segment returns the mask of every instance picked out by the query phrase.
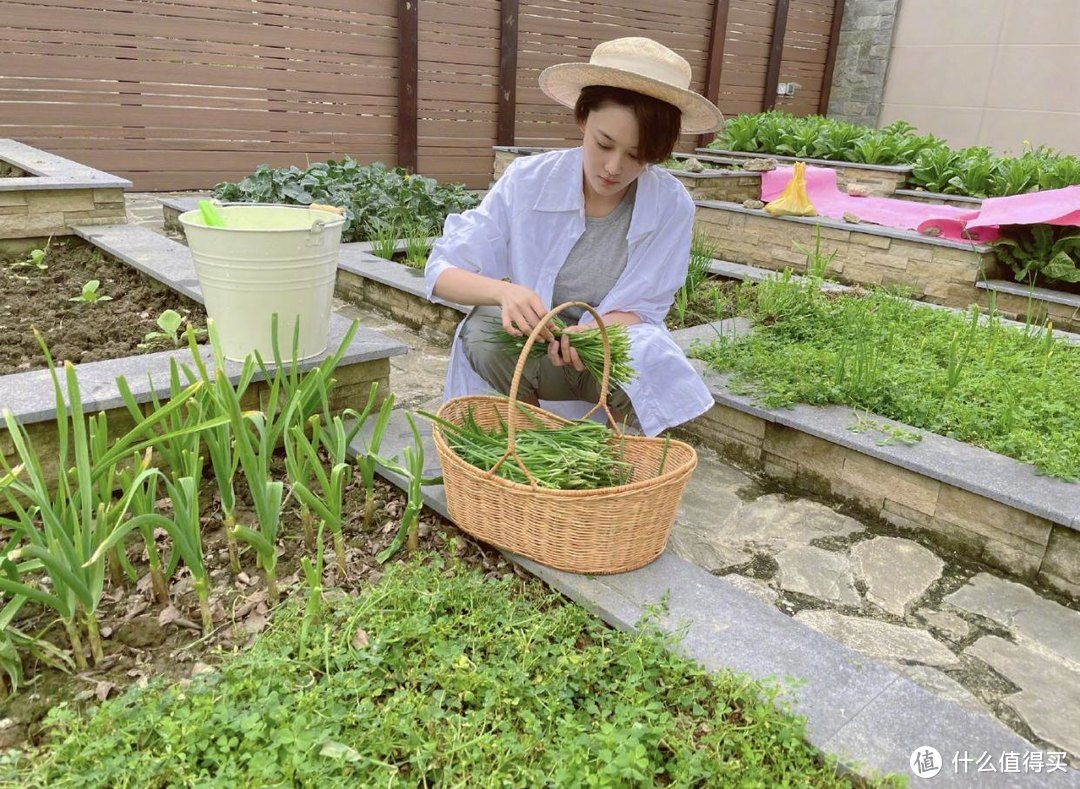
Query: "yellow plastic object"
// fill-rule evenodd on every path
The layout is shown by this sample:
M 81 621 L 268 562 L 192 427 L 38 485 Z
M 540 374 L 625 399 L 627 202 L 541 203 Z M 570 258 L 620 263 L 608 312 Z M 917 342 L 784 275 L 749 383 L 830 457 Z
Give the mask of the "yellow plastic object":
M 805 162 L 796 162 L 793 167 L 793 176 L 779 197 L 771 201 L 764 206 L 764 210 L 774 217 L 783 216 L 816 216 L 817 212 L 808 197 L 806 189 Z

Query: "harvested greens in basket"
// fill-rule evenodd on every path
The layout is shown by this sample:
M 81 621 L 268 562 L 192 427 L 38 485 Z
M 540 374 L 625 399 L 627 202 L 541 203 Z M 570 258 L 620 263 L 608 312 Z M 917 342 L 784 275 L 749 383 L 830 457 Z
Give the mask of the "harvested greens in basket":
M 607 324 L 607 329 L 611 352 L 610 387 L 618 387 L 632 380 L 637 375 L 630 363 L 630 340 L 627 326 L 620 324 Z M 599 327 L 568 333 L 571 346 L 576 349 L 586 369 L 598 383 L 602 380 L 604 357 L 603 343 Z M 491 342 L 496 342 L 515 355 L 519 355 L 527 340 L 526 336 L 513 336 L 506 332 L 498 320 L 491 319 Z M 530 350 L 530 358 L 543 357 L 547 352 L 547 345 L 537 341 Z M 566 327 L 566 322 L 555 316 L 553 333 L 558 339 Z
M 532 427 L 523 427 L 519 421 L 515 434 L 515 448 L 518 456 L 528 469 L 539 487 L 560 490 L 589 490 L 623 485 L 629 481 L 633 466 L 622 457 L 621 446 L 612 430 L 600 423 L 586 420 L 573 422 L 557 427 L 547 427 L 522 407 L 521 412 L 532 421 Z M 442 428 L 446 442 L 462 460 L 487 472 L 505 454 L 508 444 L 508 430 L 504 420 L 495 428 L 486 428 L 476 422 L 470 406 L 459 426 L 426 412 L 419 412 Z M 511 455 L 502 464 L 494 475 L 514 482 L 529 484 L 529 480 Z

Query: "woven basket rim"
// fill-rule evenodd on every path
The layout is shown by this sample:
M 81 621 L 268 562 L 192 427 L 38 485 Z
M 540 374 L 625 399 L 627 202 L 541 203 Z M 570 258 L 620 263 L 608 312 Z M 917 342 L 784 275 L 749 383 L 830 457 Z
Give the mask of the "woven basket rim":
M 661 475 L 618 486 L 581 490 L 564 490 L 539 486 L 535 488 L 526 483 L 520 483 L 496 476 L 487 476 L 488 472 L 463 460 L 444 439 L 441 426 L 435 421 L 432 433 L 440 456 L 444 455 L 449 458 L 467 473 L 487 483 L 494 483 L 508 491 L 525 492 L 535 495 L 549 495 L 559 498 L 585 498 L 626 493 L 665 484 L 680 475 L 690 473 L 697 464 L 697 454 L 693 447 L 687 443 L 673 438 L 664 439 L 653 437 L 622 435 L 620 439 L 630 443 L 663 443 L 666 439 L 670 446 L 678 445 L 689 450 L 690 456 L 686 461 L 674 464 L 674 468 L 667 470 Z M 510 404 L 506 396 L 482 395 L 466 395 L 450 399 L 443 403 L 436 413 L 439 418 L 446 419 L 445 411 L 455 404 L 470 405 L 478 402 L 501 403 Z M 521 402 L 524 407 L 564 424 L 568 424 L 572 421 L 537 406 Z

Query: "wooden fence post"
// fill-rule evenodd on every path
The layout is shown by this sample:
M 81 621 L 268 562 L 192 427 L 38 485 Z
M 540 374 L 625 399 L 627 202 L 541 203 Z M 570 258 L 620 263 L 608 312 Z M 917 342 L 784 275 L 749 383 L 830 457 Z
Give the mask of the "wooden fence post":
M 727 31 L 730 0 L 715 0 L 714 10 L 709 41 L 709 51 L 705 87 L 705 97 L 719 107 L 719 96 Z M 697 147 L 704 147 L 715 138 L 714 132 L 700 135 Z
M 782 62 L 784 45 L 789 8 L 789 0 L 778 0 L 774 21 L 774 25 L 763 100 L 763 111 L 773 110 L 776 106 L 777 90 Z
M 418 134 L 417 127 L 418 105 L 418 0 L 398 0 L 398 118 L 397 129 L 398 165 L 416 173 L 418 166 Z
M 498 146 L 511 146 L 515 144 L 516 87 L 517 79 L 519 7 L 519 0 L 502 0 L 501 6 L 500 57 L 497 127 L 496 142 Z

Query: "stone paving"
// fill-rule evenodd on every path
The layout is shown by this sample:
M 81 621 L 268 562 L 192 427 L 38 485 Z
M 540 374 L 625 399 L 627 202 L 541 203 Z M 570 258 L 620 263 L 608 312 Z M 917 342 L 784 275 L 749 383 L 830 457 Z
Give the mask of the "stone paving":
M 1046 589 L 1033 589 L 919 544 L 882 523 L 863 522 L 828 504 L 785 492 L 780 486 L 723 462 L 709 449 L 699 449 L 700 462 L 682 503 L 668 550 L 722 578 L 725 582 L 772 605 L 792 618 L 897 671 L 921 686 L 968 709 L 993 715 L 1047 753 L 1060 753 L 1077 768 L 1080 761 L 1080 612 Z M 432 408 L 438 403 L 448 356 L 447 348 L 423 340 L 414 332 L 372 310 L 337 302 L 334 309 L 410 346 L 409 354 L 392 359 L 391 383 L 401 408 Z M 146 198 L 132 194 L 128 210 L 133 222 L 161 225 L 160 207 L 155 218 Z

